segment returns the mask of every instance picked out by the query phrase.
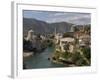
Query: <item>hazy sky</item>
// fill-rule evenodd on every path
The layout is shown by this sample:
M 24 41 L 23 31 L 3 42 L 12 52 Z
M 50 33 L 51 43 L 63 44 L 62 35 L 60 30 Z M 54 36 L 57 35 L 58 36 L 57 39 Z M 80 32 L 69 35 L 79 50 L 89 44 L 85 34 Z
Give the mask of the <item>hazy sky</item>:
M 24 10 L 23 13 L 23 17 L 26 18 L 33 18 L 38 20 L 45 21 L 49 23 L 60 22 L 68 22 L 76 24 L 90 24 L 91 22 L 91 14 L 89 13 L 83 13 L 69 12 L 60 12 L 46 11 L 36 11 Z

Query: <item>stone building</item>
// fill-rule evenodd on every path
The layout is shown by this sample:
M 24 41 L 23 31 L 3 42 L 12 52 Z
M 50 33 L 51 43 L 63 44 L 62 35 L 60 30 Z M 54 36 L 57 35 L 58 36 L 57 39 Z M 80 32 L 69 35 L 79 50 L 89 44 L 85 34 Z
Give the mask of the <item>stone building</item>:
M 73 53 L 74 49 L 74 47 L 75 39 L 70 37 L 66 37 L 68 38 L 61 38 L 60 40 L 60 44 L 59 45 L 61 49 L 62 52 L 66 52 L 67 51 Z

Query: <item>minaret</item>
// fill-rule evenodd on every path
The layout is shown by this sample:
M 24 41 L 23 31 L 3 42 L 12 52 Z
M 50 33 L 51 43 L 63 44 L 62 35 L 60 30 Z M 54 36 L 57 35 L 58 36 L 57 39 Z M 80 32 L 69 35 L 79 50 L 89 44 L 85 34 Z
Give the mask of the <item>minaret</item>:
M 55 37 L 57 33 L 56 32 L 56 26 L 55 28 L 54 33 Z

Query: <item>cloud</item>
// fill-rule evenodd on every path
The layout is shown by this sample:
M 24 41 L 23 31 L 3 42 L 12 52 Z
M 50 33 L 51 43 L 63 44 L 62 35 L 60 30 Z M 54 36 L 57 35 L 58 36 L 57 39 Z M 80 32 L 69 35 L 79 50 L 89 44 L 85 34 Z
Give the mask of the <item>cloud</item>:
M 47 11 L 24 11 L 24 17 L 34 18 L 40 20 L 45 21 L 50 23 L 59 22 L 68 22 L 76 24 L 89 24 L 91 21 L 91 17 L 90 13 L 83 13 L 69 12 L 61 12 Z
M 76 24 L 89 24 L 91 20 L 91 15 L 88 13 L 75 13 L 71 12 L 73 13 L 58 13 L 52 14 L 49 18 L 48 20 L 47 18 L 47 22 L 53 23 L 52 22 L 54 23 L 55 22 L 63 22 L 61 21 L 66 22 L 68 22 Z

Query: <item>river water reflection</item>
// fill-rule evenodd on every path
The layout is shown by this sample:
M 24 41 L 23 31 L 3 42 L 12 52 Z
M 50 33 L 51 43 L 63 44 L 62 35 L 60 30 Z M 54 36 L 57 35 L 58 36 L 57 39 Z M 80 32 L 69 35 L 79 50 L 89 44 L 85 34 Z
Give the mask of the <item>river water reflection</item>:
M 53 63 L 49 60 L 48 59 L 52 54 L 54 51 L 54 47 L 49 47 L 47 48 L 46 48 L 44 52 L 35 54 L 35 55 L 31 57 L 24 60 L 25 66 L 26 64 L 27 69 L 31 69 L 42 68 L 49 68 L 62 67 L 66 67 L 64 65 L 58 64 Z

